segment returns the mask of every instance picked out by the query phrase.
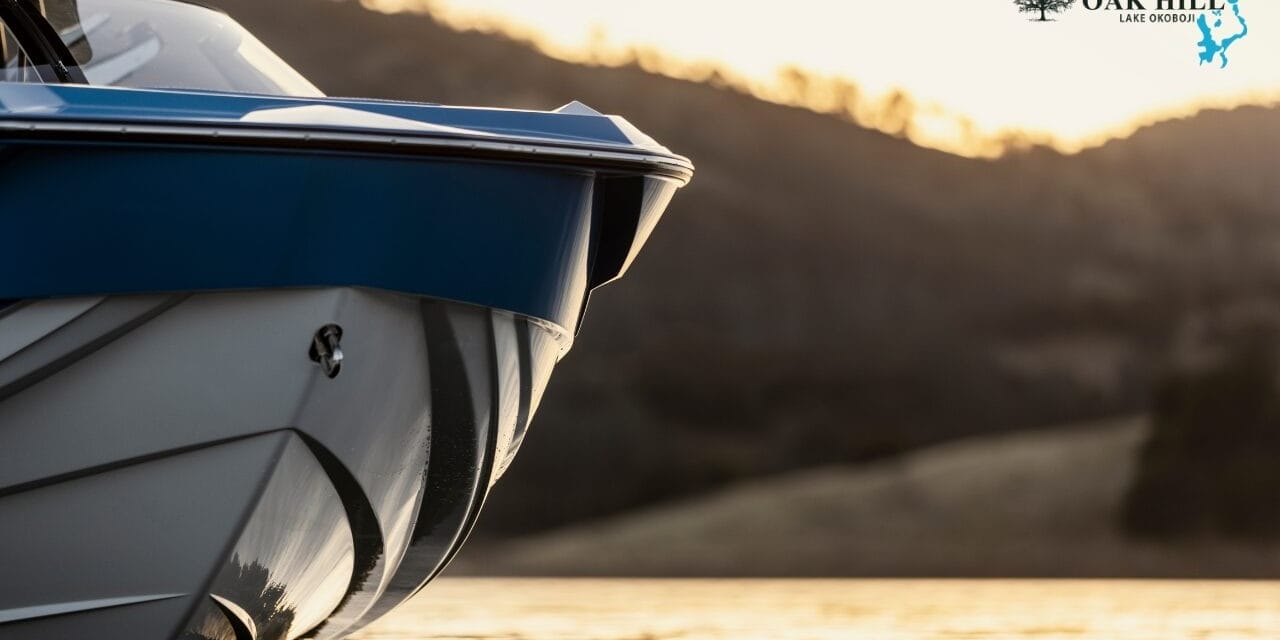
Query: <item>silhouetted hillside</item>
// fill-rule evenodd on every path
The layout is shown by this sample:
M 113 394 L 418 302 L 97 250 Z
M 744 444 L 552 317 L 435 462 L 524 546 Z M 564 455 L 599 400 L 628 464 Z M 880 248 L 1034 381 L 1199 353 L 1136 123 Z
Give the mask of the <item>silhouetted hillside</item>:
M 1230 301 L 1280 291 L 1280 186 L 1269 175 L 1280 136 L 1280 115 L 1264 109 L 1240 109 L 1154 127 L 1072 158 L 1036 148 L 995 161 L 968 160 L 921 148 L 830 116 L 765 103 L 727 89 L 655 76 L 636 68 L 611 69 L 576 66 L 545 58 L 523 44 L 490 35 L 453 32 L 422 16 L 372 14 L 353 2 L 215 0 L 330 94 L 551 109 L 574 98 L 625 117 L 698 165 L 694 184 L 682 192 L 627 280 L 596 295 L 579 342 L 558 373 L 526 444 L 481 521 L 489 534 L 537 529 L 755 476 L 815 465 L 869 459 L 960 436 L 1144 411 L 1170 338 L 1185 315 Z
M 1140 455 L 1138 469 L 1129 488 L 1122 514 L 1125 528 L 1135 536 L 1163 540 L 1234 539 L 1256 544 L 1280 540 L 1280 512 L 1272 507 L 1280 496 L 1280 467 L 1274 463 L 1280 447 L 1280 327 L 1276 305 L 1253 304 L 1218 310 L 1211 316 L 1190 323 L 1178 343 L 1176 364 L 1159 386 L 1153 409 L 1153 433 Z
M 1120 525 L 1128 487 L 1151 429 L 1145 416 L 965 439 L 924 448 L 868 464 L 808 469 L 741 483 L 696 496 L 508 541 L 467 546 L 450 568 L 450 575 L 827 577 L 1224 578 L 1273 578 L 1280 573 L 1280 546 L 1257 539 L 1242 545 L 1217 536 L 1171 541 L 1133 538 Z M 1257 507 L 1267 503 L 1252 494 L 1252 512 L 1265 518 L 1275 511 Z M 1256 483 L 1245 494 L 1276 484 Z

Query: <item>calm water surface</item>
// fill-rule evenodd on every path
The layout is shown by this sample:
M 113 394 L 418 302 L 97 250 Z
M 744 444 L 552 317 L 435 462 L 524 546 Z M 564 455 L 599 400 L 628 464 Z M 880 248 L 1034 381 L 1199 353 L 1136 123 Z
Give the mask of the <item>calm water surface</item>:
M 713 640 L 864 638 L 879 640 L 989 639 L 1086 640 L 1251 640 L 1280 638 L 1280 582 L 1070 581 L 774 580 L 710 580 L 444 579 L 432 585 L 418 597 L 357 637 L 361 640 L 433 640 L 446 638 L 532 640 Z

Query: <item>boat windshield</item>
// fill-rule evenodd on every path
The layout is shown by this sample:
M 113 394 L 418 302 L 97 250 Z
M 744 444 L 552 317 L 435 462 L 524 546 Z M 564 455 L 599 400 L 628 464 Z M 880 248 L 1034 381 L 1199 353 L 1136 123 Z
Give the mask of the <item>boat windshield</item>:
M 143 88 L 199 90 L 314 97 L 323 95 L 319 90 L 230 17 L 213 9 L 174 0 L 39 0 L 40 9 L 90 84 Z M 19 74 L 9 70 L 4 79 L 14 79 Z

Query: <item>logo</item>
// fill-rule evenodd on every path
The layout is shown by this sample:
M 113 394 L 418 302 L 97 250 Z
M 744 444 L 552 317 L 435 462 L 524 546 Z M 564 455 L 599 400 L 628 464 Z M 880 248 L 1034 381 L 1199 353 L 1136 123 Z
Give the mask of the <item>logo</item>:
M 1075 0 L 1014 0 L 1014 4 L 1018 7 L 1021 12 L 1028 13 L 1038 14 L 1039 18 L 1032 18 L 1037 21 L 1043 22 L 1051 20 L 1050 15 L 1062 12 L 1071 7 L 1075 2 Z
M 1162 24 L 1195 26 L 1188 36 L 1189 44 L 1195 44 L 1200 65 L 1215 65 L 1220 68 L 1226 68 L 1230 61 L 1228 55 L 1234 45 L 1249 34 L 1249 24 L 1241 8 L 1246 0 L 1082 0 L 1082 8 L 1092 13 L 1102 15 L 1114 15 L 1120 23 L 1132 25 L 1153 25 Z M 1054 21 L 1053 16 L 1068 10 L 1076 4 L 1074 0 L 1012 0 L 1018 11 L 1032 14 L 1031 20 L 1038 22 Z
M 1233 44 L 1249 34 L 1248 24 L 1240 9 L 1241 0 L 1228 0 L 1229 9 L 1212 9 L 1197 18 L 1196 23 L 1203 38 L 1198 44 L 1201 48 L 1200 57 L 1201 64 L 1211 63 L 1220 58 L 1220 67 L 1225 68 L 1229 63 L 1227 52 Z

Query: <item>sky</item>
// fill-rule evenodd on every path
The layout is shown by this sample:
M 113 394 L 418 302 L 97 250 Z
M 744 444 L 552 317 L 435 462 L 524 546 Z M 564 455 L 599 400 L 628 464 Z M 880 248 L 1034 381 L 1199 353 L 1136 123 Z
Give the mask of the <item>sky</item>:
M 363 0 L 366 5 L 385 10 L 428 9 L 454 26 L 499 28 L 536 38 L 545 51 L 564 59 L 581 60 L 591 51 L 621 51 L 636 45 L 657 49 L 676 61 L 711 63 L 730 70 L 765 89 L 777 83 L 779 68 L 794 66 L 816 74 L 848 78 L 872 99 L 901 89 L 927 108 L 918 123 L 917 142 L 970 155 L 979 155 L 958 137 L 956 124 L 963 116 L 985 137 L 1011 130 L 1051 137 L 1059 148 L 1069 151 L 1129 132 L 1137 125 L 1193 112 L 1199 107 L 1275 101 L 1280 97 L 1280 0 L 1238 0 L 1251 32 L 1232 46 L 1228 67 L 1199 63 L 1200 32 L 1195 24 L 1121 24 L 1119 11 L 1087 11 L 1079 4 L 1049 23 L 1031 22 L 1007 0 L 788 0 L 784 2 L 729 2 L 722 0 L 646 0 L 642 3 L 615 0 Z

